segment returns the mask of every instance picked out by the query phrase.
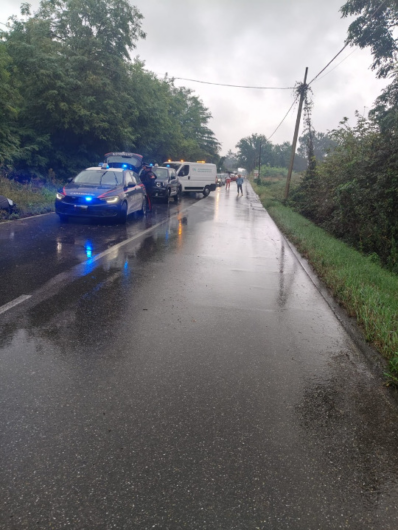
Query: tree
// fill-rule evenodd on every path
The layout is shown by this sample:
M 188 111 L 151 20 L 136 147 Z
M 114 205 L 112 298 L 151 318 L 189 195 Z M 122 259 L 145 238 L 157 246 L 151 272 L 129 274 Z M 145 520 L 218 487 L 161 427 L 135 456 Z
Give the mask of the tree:
M 18 112 L 8 115 L 17 134 L 18 149 L 9 154 L 15 169 L 44 175 L 52 168 L 61 179 L 101 160 L 105 152 L 115 150 L 131 150 L 140 152 L 153 161 L 162 162 L 170 157 L 217 162 L 220 145 L 209 127 L 211 114 L 200 99 L 189 89 L 175 87 L 172 78 L 159 79 L 145 68 L 144 63 L 138 60 L 131 62 L 129 53 L 135 46 L 136 40 L 145 36 L 141 29 L 142 14 L 126 0 L 42 0 L 39 10 L 32 16 L 27 4 L 22 6 L 22 19 L 12 18 L 8 33 L 3 32 L 4 62 L 0 54 L 0 85 L 3 79 L 9 93 L 18 96 Z M 0 126 L 0 151 L 1 147 L 1 131 L 7 131 L 6 119 Z M 11 105 L 11 97 L 6 97 Z
M 348 33 L 347 42 L 357 45 L 361 48 L 370 47 L 374 58 L 372 65 L 372 69 L 377 71 L 377 77 L 387 77 L 394 67 L 397 58 L 398 46 L 398 42 L 394 34 L 398 24 L 398 4 L 397 0 L 348 0 L 341 9 L 343 17 L 359 15 L 349 26 Z
M 334 148 L 336 144 L 330 134 L 320 132 L 312 131 L 312 140 L 315 158 L 319 161 L 323 160 L 327 156 L 328 152 Z M 308 154 L 307 149 L 309 133 L 307 130 L 299 139 L 299 147 L 297 151 L 301 157 L 306 158 Z
M 235 145 L 238 150 L 237 155 L 238 161 L 238 165 L 243 167 L 250 173 L 259 165 L 270 163 L 272 159 L 272 144 L 268 141 L 264 135 L 256 134 L 252 134 L 251 136 L 243 138 Z M 260 157 L 260 152 L 261 154 L 261 160 Z
M 14 126 L 15 120 L 18 114 L 18 109 L 20 101 L 20 96 L 18 91 L 12 85 L 10 81 L 10 74 L 9 70 L 11 63 L 11 59 L 7 53 L 4 43 L 0 42 L 0 167 L 11 162 L 18 152 L 19 146 L 19 134 Z
M 233 172 L 237 170 L 238 166 L 238 159 L 237 154 L 231 151 L 233 150 L 229 150 L 222 163 L 221 169 L 227 172 Z

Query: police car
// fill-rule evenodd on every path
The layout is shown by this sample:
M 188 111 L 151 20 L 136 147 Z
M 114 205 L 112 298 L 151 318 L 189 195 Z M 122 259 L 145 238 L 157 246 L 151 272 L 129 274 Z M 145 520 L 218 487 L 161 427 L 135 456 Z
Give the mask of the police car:
M 91 167 L 84 170 L 56 193 L 55 210 L 62 221 L 66 221 L 70 217 L 109 218 L 115 218 L 120 222 L 125 223 L 129 215 L 135 212 L 145 213 L 147 208 L 147 200 L 145 188 L 132 169 L 120 167 L 111 167 L 107 164 L 103 164 L 99 167 Z

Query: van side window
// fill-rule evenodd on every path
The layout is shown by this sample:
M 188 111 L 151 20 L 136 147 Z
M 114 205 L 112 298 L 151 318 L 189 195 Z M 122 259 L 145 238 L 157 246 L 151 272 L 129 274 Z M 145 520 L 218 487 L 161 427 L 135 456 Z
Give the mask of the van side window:
M 184 165 L 179 171 L 178 175 L 181 176 L 187 176 L 189 173 L 189 165 Z

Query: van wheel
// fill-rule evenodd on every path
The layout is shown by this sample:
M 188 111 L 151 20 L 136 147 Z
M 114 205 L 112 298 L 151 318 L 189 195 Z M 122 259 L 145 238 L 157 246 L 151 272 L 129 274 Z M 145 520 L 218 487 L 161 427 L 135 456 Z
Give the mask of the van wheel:
M 210 194 L 210 187 L 208 186 L 206 186 L 203 191 L 203 196 L 206 197 Z

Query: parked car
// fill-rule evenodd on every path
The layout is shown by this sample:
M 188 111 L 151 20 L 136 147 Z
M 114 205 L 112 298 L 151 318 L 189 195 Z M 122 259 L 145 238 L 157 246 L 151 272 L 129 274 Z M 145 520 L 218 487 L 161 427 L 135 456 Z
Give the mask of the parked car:
M 133 170 L 120 168 L 110 168 L 105 164 L 101 167 L 91 167 L 82 171 L 56 194 L 55 209 L 61 220 L 66 220 L 71 217 L 115 218 L 124 224 L 129 214 L 136 212 L 146 213 L 147 201 L 145 188 L 139 179 L 138 175 L 134 175 Z
M 175 202 L 178 202 L 179 198 L 182 193 L 182 188 L 178 178 L 176 176 L 176 171 L 172 168 L 155 166 L 151 168 L 153 172 L 156 176 L 156 180 L 152 190 L 152 197 L 161 199 L 167 203 L 170 197 L 173 197 Z

